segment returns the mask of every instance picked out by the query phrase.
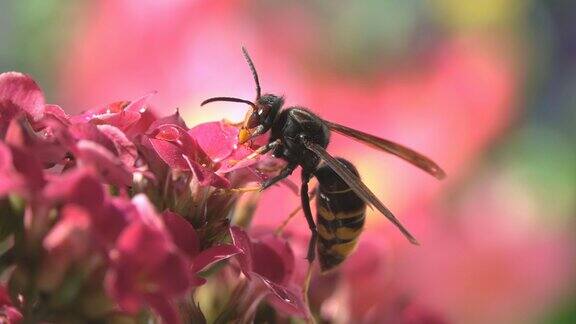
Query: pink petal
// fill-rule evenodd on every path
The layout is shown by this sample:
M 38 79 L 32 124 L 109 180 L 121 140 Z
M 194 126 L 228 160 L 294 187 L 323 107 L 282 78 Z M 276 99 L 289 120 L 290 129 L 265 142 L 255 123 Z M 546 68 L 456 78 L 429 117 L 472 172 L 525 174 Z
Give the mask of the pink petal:
M 159 128 L 159 129 L 155 136 L 156 139 L 158 139 L 171 142 L 177 142 L 180 138 L 180 134 L 178 128 L 174 126 L 168 125 L 164 125 L 160 127 Z
M 215 173 L 209 169 L 193 161 L 187 161 L 190 167 L 194 172 L 200 184 L 204 186 L 212 186 L 218 188 L 230 188 L 230 181 L 222 176 Z
M 44 114 L 41 119 L 33 123 L 33 126 L 36 131 L 39 131 L 45 129 L 50 129 L 50 132 L 54 132 L 54 128 L 67 128 L 70 124 L 69 120 L 70 116 L 66 114 L 62 108 L 56 105 L 45 104 Z
M 237 128 L 220 122 L 210 122 L 208 123 L 200 124 L 190 129 L 188 132 L 198 143 L 203 150 L 208 154 L 212 160 L 217 162 L 228 158 L 233 152 L 237 146 L 238 130 Z
M 150 268 L 155 267 L 162 263 L 170 249 L 170 244 L 165 234 L 160 229 L 152 227 L 139 221 L 136 221 L 126 227 L 120 235 L 117 242 L 116 249 L 120 255 L 119 257 L 129 261 L 130 264 L 143 268 Z
M 73 205 L 66 205 L 62 210 L 60 219 L 43 240 L 43 247 L 52 255 L 56 254 L 67 259 L 75 259 L 84 256 L 91 245 L 91 240 L 89 234 L 91 223 L 89 214 L 84 208 Z
M 109 125 L 100 125 L 96 128 L 112 141 L 120 159 L 126 166 L 130 167 L 134 166 L 134 164 L 138 156 L 138 152 L 136 147 L 134 143 L 128 139 L 124 133 L 119 129 L 113 126 Z
M 139 268 L 136 264 L 132 264 L 128 261 L 119 257 L 117 260 L 113 259 L 112 267 L 108 271 L 105 276 L 104 285 L 106 291 L 118 304 L 122 310 L 131 314 L 134 314 L 139 311 L 144 302 L 142 294 L 137 291 L 134 291 L 135 279 L 136 281 L 135 274 L 138 273 Z
M 190 264 L 184 255 L 180 253 L 178 253 L 174 250 L 166 255 L 161 264 L 151 272 L 148 279 L 157 286 L 157 293 L 167 297 L 183 295 L 191 286 L 191 279 Z
M 245 145 L 238 145 L 237 141 L 238 135 L 238 128 L 222 122 L 209 122 L 194 127 L 187 132 L 197 141 L 200 146 L 214 162 L 221 162 L 221 166 L 217 169 L 219 174 L 223 174 L 252 165 L 258 162 L 258 158 L 247 160 L 244 159 L 254 151 Z
M 196 231 L 193 226 L 180 215 L 169 211 L 166 211 L 161 214 L 166 227 L 170 233 L 173 241 L 177 247 L 188 255 L 192 259 L 200 252 L 200 242 Z
M 0 173 L 0 197 L 4 197 L 8 195 L 13 193 L 17 193 L 24 194 L 26 190 L 25 189 L 25 181 L 21 177 L 9 176 L 8 177 Z
M 12 167 L 13 163 L 11 151 L 9 147 L 7 145 L 2 142 L 0 142 L 0 173 L 9 171 Z
M 26 112 L 31 119 L 36 120 L 40 118 L 44 111 L 44 96 L 41 89 L 32 78 L 24 74 L 16 72 L 9 72 L 0 74 L 0 108 L 2 108 L 10 102 Z
M 45 115 L 49 115 L 58 120 L 62 123 L 64 124 L 68 124 L 69 122 L 68 121 L 70 117 L 61 107 L 57 105 L 47 104 L 45 107 L 44 113 Z
M 17 324 L 21 323 L 23 319 L 23 315 L 21 313 L 18 309 L 14 307 L 5 306 L 0 308 L 0 314 L 4 314 L 7 318 L 9 324 Z
M 253 271 L 273 282 L 280 284 L 284 283 L 288 273 L 292 271 L 292 269 L 286 269 L 284 262 L 279 254 L 274 251 L 271 247 L 261 242 L 255 242 L 252 244 L 253 262 Z
M 142 114 L 141 112 L 140 118 L 137 122 L 124 129 L 125 134 L 132 139 L 142 134 L 145 134 L 155 120 L 157 120 L 157 117 L 154 112 L 151 111 L 151 109 L 146 109 Z
M 11 102 L 0 102 L 0 139 L 4 139 L 6 133 L 11 121 L 23 111 L 19 107 Z
M 101 183 L 91 172 L 85 169 L 75 169 L 51 180 L 44 189 L 44 196 L 53 203 L 65 202 L 69 203 L 73 203 L 84 207 L 88 210 L 97 210 L 104 205 L 104 191 Z
M 16 118 L 11 121 L 6 132 L 4 140 L 7 144 L 14 146 L 23 148 L 31 146 L 33 144 L 36 134 L 31 130 L 30 125 L 25 117 L 19 117 L 21 118 Z
M 250 278 L 252 270 L 252 244 L 246 232 L 236 226 L 230 228 L 231 235 L 233 244 L 242 252 L 236 257 L 240 265 L 241 270 L 246 277 Z
M 124 109 L 125 111 L 130 112 L 136 112 L 142 114 L 146 111 L 148 110 L 148 108 L 147 104 L 149 100 L 152 96 L 157 94 L 157 91 L 153 91 L 129 103 Z
M 26 182 L 27 190 L 31 192 L 36 192 L 42 189 L 46 182 L 43 173 L 43 169 L 41 164 L 33 155 L 26 151 L 20 148 L 12 147 L 11 150 L 12 155 L 13 165 L 16 171 L 21 175 L 22 175 Z
M 139 221 L 144 223 L 150 226 L 163 231 L 164 229 L 164 225 L 161 220 L 159 216 L 156 212 L 154 205 L 153 205 L 145 194 L 139 193 L 133 197 L 131 201 L 135 208 L 138 214 L 136 219 L 135 218 L 130 221 Z
M 118 153 L 114 144 L 112 140 L 107 136 L 95 125 L 87 123 L 82 124 L 77 124 L 71 125 L 68 129 L 69 133 L 78 141 L 81 140 L 88 140 L 98 144 L 102 146 L 115 155 Z
M 149 139 L 153 149 L 158 155 L 169 167 L 181 170 L 191 170 L 187 159 L 194 161 L 196 160 L 196 152 L 199 148 L 196 142 L 188 135 L 184 129 L 177 125 L 171 124 L 157 126 L 149 135 Z
M 8 323 L 19 324 L 23 318 L 22 314 L 20 312 L 17 308 L 13 307 L 13 302 L 12 304 L 11 299 L 7 290 L 3 285 L 0 285 L 0 315 L 6 316 Z
M 11 305 L 12 305 L 11 299 L 8 292 L 7 288 L 3 285 L 0 285 L 0 306 Z
M 203 251 L 194 259 L 194 263 L 192 267 L 192 272 L 197 273 L 201 271 L 210 265 L 214 263 L 231 257 L 239 253 L 242 253 L 240 249 L 232 245 L 225 244 L 225 245 L 214 246 Z
M 166 175 L 169 170 L 168 164 L 163 160 L 157 152 L 150 138 L 147 136 L 140 135 L 136 137 L 136 144 L 139 152 L 143 158 L 147 165 L 151 173 L 158 179 L 165 179 Z
M 130 217 L 130 211 L 124 208 L 127 204 L 131 206 L 130 202 L 122 198 L 118 197 L 111 201 L 106 201 L 100 209 L 91 210 L 92 221 L 93 225 L 93 233 L 96 237 L 101 245 L 102 246 L 108 249 L 112 247 L 123 230 L 131 220 Z
M 182 155 L 182 151 L 179 147 L 172 143 L 167 141 L 153 138 L 149 139 L 151 145 L 153 149 L 157 154 L 170 168 L 178 170 L 190 170 L 190 166 L 188 164 L 186 160 Z
M 149 134 L 153 132 L 162 126 L 167 125 L 173 125 L 183 129 L 187 129 L 187 127 L 184 121 L 181 117 L 178 110 L 176 110 L 174 114 L 161 118 L 154 120 L 146 131 L 147 132 L 144 133 Z
M 149 134 L 151 138 L 159 139 L 167 141 L 173 144 L 180 153 L 192 161 L 202 164 L 205 168 L 212 168 L 214 163 L 198 144 L 196 140 L 187 133 L 185 128 L 175 124 L 166 124 L 157 127 Z
M 254 272 L 254 278 L 266 287 L 271 293 L 269 300 L 275 307 L 276 309 L 289 315 L 301 317 L 308 317 L 308 309 L 302 299 L 301 294 L 296 287 L 292 287 L 288 288 L 277 284 Z
M 98 122 L 95 122 L 95 124 L 102 124 L 102 123 L 111 125 L 119 128 L 124 130 L 138 122 L 141 116 L 140 113 L 136 112 L 127 111 L 123 111 L 116 114 L 111 114 L 106 116 L 102 116 L 98 118 Z
M 0 141 L 0 197 L 13 193 L 16 193 L 28 197 L 35 195 L 44 185 L 45 183 L 41 167 L 37 160 L 26 152 L 18 148 L 11 148 Z
M 77 157 L 83 165 L 89 165 L 95 168 L 103 179 L 112 184 L 120 186 L 129 186 L 132 182 L 132 172 L 123 164 L 121 160 L 104 147 L 94 142 L 86 140 L 81 140 L 76 144 L 77 152 Z
M 202 149 L 197 143 L 182 127 L 172 124 L 160 125 L 150 133 L 149 141 L 153 149 L 158 155 L 170 168 L 187 171 L 193 171 L 199 183 L 204 186 L 212 186 L 222 188 L 226 188 L 230 186 L 230 182 L 225 178 L 216 174 L 213 170 L 215 167 L 213 163 Z
M 262 237 L 256 242 L 252 243 L 253 263 L 253 271 L 278 284 L 283 284 L 289 282 L 294 271 L 295 264 L 294 255 L 290 247 L 286 241 L 275 235 L 269 234 Z
M 125 111 L 126 107 L 128 107 L 130 103 L 126 101 L 118 101 L 99 108 L 91 109 L 79 115 L 73 116 L 69 119 L 72 124 L 87 123 L 91 123 L 96 125 L 105 124 L 112 125 L 124 130 L 138 122 L 141 116 L 141 114 L 137 111 Z
M 62 160 L 68 151 L 68 147 L 59 142 L 53 137 L 49 139 L 44 134 L 36 133 L 26 118 L 17 118 L 12 120 L 7 130 L 5 138 L 6 143 L 19 147 L 34 155 L 36 159 L 45 166 L 50 166 Z

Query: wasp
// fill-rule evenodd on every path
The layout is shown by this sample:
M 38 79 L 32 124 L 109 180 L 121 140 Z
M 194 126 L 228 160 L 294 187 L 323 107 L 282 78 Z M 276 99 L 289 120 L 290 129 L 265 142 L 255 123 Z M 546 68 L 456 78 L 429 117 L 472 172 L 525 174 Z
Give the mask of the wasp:
M 323 164 L 315 172 L 315 176 L 319 182 L 316 191 L 316 220 L 318 235 L 317 252 L 321 272 L 323 273 L 333 269 L 342 263 L 355 248 L 360 234 L 363 228 L 367 206 L 366 202 L 352 190 L 350 186 L 340 178 L 329 165 Z M 359 173 L 353 164 L 344 158 L 336 158 L 342 165 L 359 178 Z
M 301 166 L 301 180 L 300 193 L 302 209 L 311 232 L 311 238 L 308 245 L 307 258 L 310 264 L 314 261 L 318 236 L 318 227 L 322 231 L 326 229 L 321 235 L 319 252 L 322 256 L 325 268 L 335 267 L 352 251 L 340 245 L 329 249 L 330 232 L 345 231 L 352 228 L 344 220 L 348 218 L 358 220 L 357 226 L 362 227 L 364 216 L 364 207 L 368 205 L 373 206 L 398 228 L 403 235 L 413 244 L 419 244 L 414 237 L 391 212 L 360 179 L 358 173 L 352 164 L 342 159 L 338 160 L 329 154 L 326 149 L 329 144 L 332 131 L 343 135 L 382 151 L 395 155 L 403 159 L 439 179 L 445 178 L 445 172 L 434 162 L 425 156 L 397 143 L 342 125 L 323 119 L 304 107 L 296 106 L 284 108 L 284 97 L 268 93 L 262 95 L 259 78 L 253 62 L 244 46 L 242 52 L 251 70 L 256 87 L 256 97 L 254 101 L 233 97 L 213 97 L 202 102 L 201 106 L 218 101 L 236 102 L 248 105 L 252 108 L 239 129 L 238 142 L 243 144 L 258 136 L 270 131 L 269 143 L 256 150 L 255 154 L 265 154 L 272 151 L 273 156 L 284 160 L 288 163 L 277 175 L 268 179 L 260 184 L 261 191 L 290 176 L 297 167 Z M 310 207 L 309 182 L 315 176 L 320 182 L 318 205 L 319 209 L 318 226 L 314 220 Z M 350 214 L 348 207 L 353 209 L 355 203 L 358 208 Z M 358 232 L 354 232 L 350 237 L 354 237 L 354 245 Z M 340 194 L 344 190 L 351 195 Z M 330 223 L 330 219 L 337 219 L 338 221 Z M 332 187 L 341 189 L 333 192 Z M 357 217 L 362 209 L 362 217 Z

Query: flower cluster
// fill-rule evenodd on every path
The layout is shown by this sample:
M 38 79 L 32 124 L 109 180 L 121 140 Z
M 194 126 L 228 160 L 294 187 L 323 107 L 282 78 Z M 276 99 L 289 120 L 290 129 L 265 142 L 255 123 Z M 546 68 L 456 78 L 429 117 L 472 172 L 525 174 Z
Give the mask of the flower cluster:
M 237 144 L 238 129 L 223 122 L 208 123 L 189 128 L 176 111 L 173 115 L 160 118 L 153 113 L 148 104 L 150 94 L 136 100 L 117 102 L 70 117 L 58 106 L 45 103 L 42 91 L 30 77 L 16 72 L 0 74 L 0 274 L 0 318 L 13 322 L 79 322 L 96 321 L 109 322 L 157 318 L 166 323 L 201 322 L 206 320 L 195 298 L 215 277 L 214 284 L 223 286 L 229 297 L 225 305 L 205 307 L 218 308 L 218 319 L 222 322 L 253 319 L 258 308 L 263 305 L 280 313 L 304 318 L 309 314 L 294 279 L 295 259 L 291 248 L 283 238 L 266 232 L 256 233 L 247 230 L 253 208 L 239 208 L 240 201 L 249 206 L 255 199 L 245 199 L 232 189 L 265 179 L 274 168 L 269 167 L 275 160 L 245 158 L 253 152 L 253 147 Z

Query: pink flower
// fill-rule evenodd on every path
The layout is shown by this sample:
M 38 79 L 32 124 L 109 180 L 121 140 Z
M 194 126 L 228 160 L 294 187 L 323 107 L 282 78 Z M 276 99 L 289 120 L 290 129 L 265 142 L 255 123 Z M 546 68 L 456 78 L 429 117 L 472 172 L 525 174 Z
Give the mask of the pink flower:
M 16 72 L 9 72 L 0 74 L 0 138 L 3 138 L 9 124 L 13 118 L 19 115 L 24 115 L 32 120 L 37 120 L 42 117 L 44 110 L 44 97 L 42 91 L 34 81 L 29 76 Z
M 176 247 L 157 216 L 145 198 L 136 196 L 134 201 L 137 207 L 139 219 L 135 219 L 128 225 L 124 229 L 119 236 L 115 247 L 110 253 L 111 264 L 106 277 L 106 288 L 108 292 L 118 303 L 122 310 L 132 314 L 138 312 L 145 304 L 153 309 L 168 323 L 180 323 L 172 298 L 180 297 L 191 287 L 192 281 L 189 261 Z
M 238 253 L 238 249 L 231 245 L 219 245 L 200 251 L 199 241 L 196 232 L 192 226 L 179 215 L 171 212 L 164 212 L 161 217 L 157 215 L 145 196 L 137 194 L 132 201 L 136 209 L 137 214 L 121 233 L 116 242 L 116 246 L 110 253 L 111 265 L 106 278 L 106 288 L 108 292 L 118 303 L 123 310 L 129 313 L 135 313 L 145 305 L 155 310 L 166 323 L 180 323 L 175 306 L 175 301 L 191 288 L 202 284 L 206 281 L 196 274 L 215 262 L 226 259 Z
M 164 320 L 169 323 L 178 322 L 176 312 L 170 301 L 173 297 L 182 296 L 190 286 L 191 282 L 187 260 L 180 254 L 161 230 L 142 222 L 134 222 L 122 232 L 117 242 L 116 249 L 111 253 L 112 264 L 106 279 L 106 286 L 109 293 L 118 303 L 123 310 L 134 314 L 145 304 L 155 309 Z
M 221 122 L 212 122 L 200 124 L 190 129 L 188 133 L 196 140 L 198 144 L 214 162 L 219 163 L 219 167 L 216 173 L 223 174 L 242 168 L 250 166 L 258 162 L 258 159 L 244 160 L 247 156 L 253 153 L 253 149 L 246 146 L 238 144 L 238 138 L 239 128 Z M 238 163 L 236 162 L 243 160 L 245 162 Z
M 43 262 L 41 274 L 38 280 L 38 285 L 43 289 L 49 291 L 61 284 L 70 266 L 74 264 L 81 266 L 81 261 L 85 262 L 84 267 L 89 264 L 86 259 L 96 246 L 93 241 L 91 230 L 92 223 L 90 215 L 86 209 L 77 205 L 72 204 L 68 204 L 61 209 L 58 223 L 54 225 L 48 234 L 44 237 L 43 244 L 46 254 Z
M 19 310 L 14 306 L 9 295 L 7 290 L 4 286 L 0 285 L 0 323 L 15 324 L 21 323 L 23 317 Z
M 230 181 L 214 172 L 219 168 L 202 149 L 191 135 L 187 133 L 186 129 L 178 125 L 172 124 L 165 124 L 155 127 L 149 134 L 147 139 L 156 154 L 171 168 L 175 170 L 186 171 L 192 171 L 200 184 L 224 188 L 229 187 Z
M 62 204 L 72 204 L 80 207 L 88 213 L 90 220 L 90 234 L 94 235 L 94 239 L 103 247 L 108 247 L 112 246 L 123 229 L 134 216 L 134 208 L 130 202 L 122 198 L 111 198 L 105 195 L 103 186 L 95 175 L 90 170 L 82 169 L 74 169 L 57 178 L 53 178 L 46 187 L 43 192 L 45 199 L 53 205 Z
M 16 193 L 28 199 L 37 199 L 40 191 L 44 186 L 46 182 L 42 170 L 42 166 L 36 158 L 28 152 L 20 148 L 8 146 L 0 141 L 0 198 L 10 193 Z
M 241 269 L 245 276 L 254 284 L 264 289 L 260 291 L 261 296 L 254 296 L 246 298 L 254 298 L 257 302 L 263 295 L 277 309 L 285 314 L 303 317 L 308 317 L 308 312 L 307 307 L 303 302 L 300 288 L 292 282 L 292 276 L 295 269 L 294 255 L 290 247 L 287 242 L 276 236 L 272 235 L 265 235 L 256 240 L 251 240 L 245 232 L 237 227 L 231 227 L 231 234 L 234 244 L 243 252 L 237 258 Z
M 143 125 L 137 125 L 148 111 L 147 100 L 155 93 L 151 93 L 131 102 L 129 101 L 121 101 L 112 103 L 99 108 L 89 110 L 70 118 L 70 122 L 74 124 L 85 123 L 90 123 L 96 125 L 100 125 L 105 124 L 113 126 L 127 132 L 132 128 L 142 129 Z M 148 124 L 145 120 L 141 120 L 147 124 Z
M 231 257 L 241 252 L 239 248 L 233 245 L 226 244 L 213 246 L 201 251 L 199 238 L 197 232 L 192 225 L 181 216 L 175 213 L 168 211 L 162 212 L 162 218 L 168 231 L 170 234 L 175 245 L 188 257 L 192 264 L 191 269 L 192 274 L 195 276 L 193 286 L 203 285 L 206 281 L 202 278 L 198 277 L 197 274 L 214 263 Z
M 8 128 L 4 140 L 6 143 L 26 151 L 33 155 L 45 168 L 49 168 L 64 161 L 66 154 L 70 151 L 64 140 L 59 137 L 61 129 L 65 128 L 64 124 L 49 123 L 36 130 L 32 127 L 41 125 L 38 122 L 33 125 L 23 116 L 20 117 L 13 119 Z M 50 116 L 48 113 L 39 122 L 47 121 L 45 117 Z
M 81 207 L 70 204 L 65 206 L 62 210 L 59 222 L 54 226 L 49 234 L 45 238 L 43 244 L 44 248 L 51 253 L 53 257 L 60 259 L 64 257 L 67 263 L 72 260 L 79 259 L 85 256 L 91 244 L 89 240 L 88 232 L 91 226 L 91 221 L 87 211 Z
M 250 265 L 249 275 L 258 294 L 255 303 L 266 297 L 270 303 L 286 313 L 302 316 L 305 308 L 292 281 L 294 262 L 292 252 L 286 242 L 274 237 L 263 237 L 248 244 L 250 252 L 242 251 L 241 245 L 225 244 L 229 234 L 229 221 L 227 217 L 237 198 L 234 194 L 211 191 L 208 186 L 227 188 L 232 183 L 241 186 L 251 179 L 257 179 L 258 159 L 237 163 L 253 152 L 252 148 L 237 145 L 237 129 L 223 123 L 208 123 L 189 130 L 178 113 L 162 118 L 143 114 L 146 97 L 131 103 L 106 106 L 106 110 L 93 111 L 77 116 L 70 116 L 57 106 L 45 105 L 43 114 L 35 119 L 23 111 L 10 117 L 0 147 L 0 204 L 8 206 L 9 219 L 18 221 L 2 236 L 14 239 L 5 259 L 16 267 L 9 279 L 18 281 L 14 288 L 22 294 L 22 303 L 33 302 L 35 297 L 24 289 L 27 282 L 35 282 L 38 289 L 51 298 L 67 291 L 66 299 L 45 307 L 58 312 L 84 302 L 82 291 L 99 296 L 93 311 L 104 317 L 110 314 L 110 298 L 119 309 L 129 314 L 134 314 L 144 308 L 152 309 L 166 323 L 182 322 L 175 305 L 188 302 L 181 297 L 196 287 L 205 284 L 204 271 L 216 263 L 241 254 Z M 4 199 L 8 194 L 24 197 L 24 208 L 18 205 L 21 201 Z M 9 103 L 21 102 L 21 88 Z M 161 214 L 156 213 L 156 207 L 166 210 Z M 103 279 L 104 285 L 93 284 Z M 29 260 L 40 255 L 40 260 Z
M 90 167 L 97 171 L 101 178 L 105 180 L 108 183 L 119 186 L 129 186 L 132 182 L 132 173 L 130 168 L 123 164 L 121 159 L 100 145 L 91 141 L 81 140 L 76 143 L 76 156 L 83 167 Z

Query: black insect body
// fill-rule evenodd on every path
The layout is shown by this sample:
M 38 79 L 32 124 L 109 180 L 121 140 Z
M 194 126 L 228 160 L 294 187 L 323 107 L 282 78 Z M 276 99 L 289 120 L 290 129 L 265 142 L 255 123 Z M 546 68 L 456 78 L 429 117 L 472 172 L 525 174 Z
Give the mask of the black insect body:
M 278 158 L 282 158 L 288 162 L 285 172 L 292 172 L 297 166 L 301 166 L 304 174 L 311 176 L 318 166 L 321 160 L 319 156 L 306 148 L 305 142 L 314 143 L 324 149 L 328 146 L 330 137 L 330 131 L 326 124 L 317 116 L 303 108 L 297 107 L 291 107 L 281 111 L 271 129 L 271 133 L 269 143 L 281 143 L 279 144 L 271 144 L 274 148 L 273 155 Z M 266 188 L 285 177 L 280 175 L 263 183 L 261 187 Z
M 314 173 L 319 183 L 316 193 L 316 220 L 318 235 L 317 253 L 321 271 L 326 272 L 340 265 L 352 252 L 356 246 L 364 224 L 367 205 L 338 175 L 327 165 L 321 165 Z M 359 177 L 358 172 L 352 163 L 342 158 L 336 159 L 354 174 Z
M 396 218 L 364 184 L 353 170 L 327 153 L 326 149 L 329 143 L 331 130 L 376 148 L 398 156 L 440 179 L 446 176 L 441 168 L 428 158 L 408 148 L 396 143 L 341 125 L 324 120 L 307 109 L 300 107 L 290 107 L 282 109 L 284 98 L 273 94 L 262 94 L 257 73 L 247 51 L 243 48 L 243 53 L 251 69 L 256 85 L 256 100 L 253 102 L 243 99 L 231 97 L 216 97 L 205 100 L 202 105 L 217 101 L 227 101 L 244 103 L 252 106 L 252 111 L 245 120 L 239 132 L 239 143 L 243 143 L 270 130 L 270 138 L 268 144 L 258 149 L 257 154 L 264 154 L 272 150 L 275 157 L 282 158 L 288 162 L 278 175 L 260 184 L 262 190 L 289 176 L 297 166 L 301 167 L 301 177 L 302 183 L 300 192 L 301 196 L 302 207 L 312 234 L 309 246 L 307 259 L 311 262 L 315 259 L 315 246 L 318 234 L 310 206 L 308 191 L 308 183 L 312 176 L 320 177 L 320 172 L 324 175 L 326 167 L 330 168 L 363 202 L 376 208 L 394 224 L 411 243 L 417 244 L 416 240 Z M 318 168 L 322 160 L 326 166 Z M 336 262 L 327 262 L 332 265 Z

